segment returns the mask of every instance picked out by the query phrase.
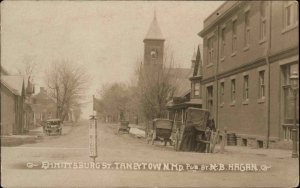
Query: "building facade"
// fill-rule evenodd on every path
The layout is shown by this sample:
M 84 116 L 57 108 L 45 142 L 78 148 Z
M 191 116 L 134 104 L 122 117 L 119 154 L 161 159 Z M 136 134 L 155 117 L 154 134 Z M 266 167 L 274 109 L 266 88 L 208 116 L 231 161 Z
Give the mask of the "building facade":
M 202 75 L 200 96 L 203 100 L 203 107 L 208 109 L 213 115 L 215 119 L 217 127 L 221 130 L 225 128 L 230 132 L 236 133 L 239 145 L 259 147 L 272 147 L 279 141 L 291 141 L 290 130 L 293 121 L 294 105 L 292 95 L 289 88 L 290 81 L 289 78 L 293 71 L 298 71 L 299 59 L 298 52 L 298 5 L 296 1 L 228 1 L 223 4 L 208 17 L 204 21 L 204 28 L 199 34 L 203 39 L 204 44 L 203 55 L 203 71 Z M 299 114 L 299 107 L 297 104 L 297 114 Z
M 24 108 L 25 92 L 25 88 L 23 78 L 22 76 L 1 75 L 1 135 L 5 135 L 20 134 L 24 133 Z
M 40 87 L 40 92 L 33 96 L 32 97 L 32 107 L 34 115 L 34 126 L 37 126 L 42 124 L 42 121 L 44 121 L 51 118 L 56 118 L 56 104 L 54 100 L 48 96 L 46 89 L 44 87 Z

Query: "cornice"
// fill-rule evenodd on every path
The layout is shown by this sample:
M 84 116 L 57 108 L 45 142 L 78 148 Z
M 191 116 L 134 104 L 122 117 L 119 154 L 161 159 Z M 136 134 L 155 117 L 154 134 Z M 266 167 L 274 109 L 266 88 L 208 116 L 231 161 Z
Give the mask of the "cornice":
M 233 12 L 235 12 L 234 10 L 238 8 L 240 8 L 240 7 L 244 2 L 239 1 L 227 10 L 219 17 L 215 19 L 212 23 L 208 25 L 199 32 L 198 35 L 199 36 L 203 38 L 206 33 L 212 28 L 220 22 L 225 19 L 232 15 Z M 206 19 L 207 20 L 211 15 Z M 218 9 L 215 11 L 216 12 Z
M 202 79 L 202 75 L 198 76 L 194 76 L 189 78 L 190 81 L 197 80 L 201 80 Z

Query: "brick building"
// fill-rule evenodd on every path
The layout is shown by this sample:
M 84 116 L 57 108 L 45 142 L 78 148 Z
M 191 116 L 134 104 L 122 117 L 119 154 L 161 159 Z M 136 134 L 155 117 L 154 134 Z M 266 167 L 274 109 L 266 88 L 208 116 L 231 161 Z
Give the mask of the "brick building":
M 200 96 L 203 100 L 203 107 L 209 109 L 216 121 L 218 128 L 222 130 L 226 127 L 229 131 L 237 134 L 239 145 L 245 145 L 257 147 L 271 147 L 278 141 L 291 141 L 290 130 L 293 120 L 293 98 L 288 86 L 290 82 L 289 78 L 292 71 L 298 71 L 298 5 L 296 1 L 228 1 L 223 4 L 209 16 L 204 21 L 204 28 L 198 35 L 202 37 L 204 42 L 203 59 L 203 71 L 201 83 Z M 297 104 L 297 114 L 299 114 L 299 107 Z

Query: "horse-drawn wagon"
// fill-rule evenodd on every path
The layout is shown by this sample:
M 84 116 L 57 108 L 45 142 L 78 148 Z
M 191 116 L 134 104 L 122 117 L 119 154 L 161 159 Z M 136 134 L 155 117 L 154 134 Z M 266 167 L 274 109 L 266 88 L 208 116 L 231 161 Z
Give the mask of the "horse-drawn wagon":
M 178 151 L 187 151 L 206 152 L 210 152 L 211 134 L 215 129 L 213 119 L 210 119 L 210 115 L 209 111 L 205 109 L 195 108 L 190 107 L 186 110 L 185 115 L 184 121 L 180 126 L 176 128 L 176 131 L 174 143 L 174 148 Z
M 171 120 L 167 119 L 159 119 L 159 118 L 153 120 L 151 125 L 150 128 L 148 136 L 148 144 L 151 140 L 151 144 L 154 144 L 155 141 L 163 141 L 165 146 L 167 145 L 167 142 L 169 142 L 171 146 L 172 145 L 172 141 L 170 138 L 172 133 L 172 129 L 173 125 Z

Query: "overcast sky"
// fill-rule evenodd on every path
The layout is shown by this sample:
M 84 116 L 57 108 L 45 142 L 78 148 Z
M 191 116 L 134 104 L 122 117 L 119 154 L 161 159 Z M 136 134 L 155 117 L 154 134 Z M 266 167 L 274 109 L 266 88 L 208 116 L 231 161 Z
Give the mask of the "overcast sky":
M 1 64 L 11 72 L 15 72 L 16 68 L 21 68 L 25 58 L 29 58 L 38 64 L 35 80 L 38 87 L 43 86 L 43 77 L 45 70 L 51 62 L 62 59 L 67 59 L 74 62 L 85 65 L 91 77 L 90 87 L 86 94 L 93 95 L 102 84 L 123 81 L 127 82 L 131 79 L 135 69 L 137 59 L 143 59 L 143 41 L 153 17 L 154 10 L 156 10 L 157 19 L 167 44 L 173 51 L 176 63 L 181 67 L 190 67 L 194 47 L 203 41 L 197 34 L 203 27 L 203 20 L 223 3 L 218 1 L 182 2 L 160 2 L 132 1 L 128 2 L 72 1 L 7 1 L 1 3 Z

